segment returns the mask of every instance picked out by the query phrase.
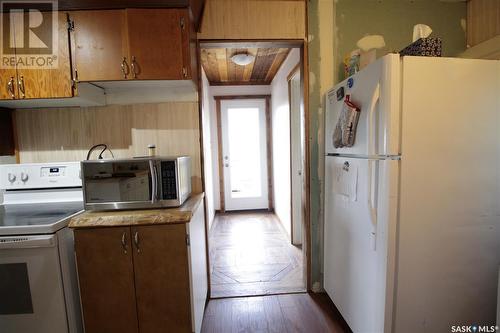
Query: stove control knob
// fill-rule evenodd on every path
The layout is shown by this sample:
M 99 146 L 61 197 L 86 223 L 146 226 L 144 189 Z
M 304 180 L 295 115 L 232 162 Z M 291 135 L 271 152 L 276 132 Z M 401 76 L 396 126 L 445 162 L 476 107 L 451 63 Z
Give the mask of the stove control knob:
M 21 173 L 21 179 L 24 183 L 28 180 L 29 176 L 27 173 Z
M 14 174 L 9 173 L 8 175 L 8 179 L 11 184 L 15 182 L 16 178 L 16 175 Z

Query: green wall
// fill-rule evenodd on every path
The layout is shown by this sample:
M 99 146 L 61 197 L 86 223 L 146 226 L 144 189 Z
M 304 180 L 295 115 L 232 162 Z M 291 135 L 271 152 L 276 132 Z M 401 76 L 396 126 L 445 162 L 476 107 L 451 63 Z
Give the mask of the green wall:
M 318 169 L 320 154 L 317 135 L 319 128 L 319 118 L 321 103 L 321 93 L 318 86 L 321 72 L 320 42 L 319 37 L 319 31 L 318 2 L 324 0 L 310 0 L 308 7 L 308 30 L 310 38 L 308 45 L 308 64 L 310 73 L 309 102 L 309 125 L 310 169 L 310 231 L 311 237 L 310 242 L 311 277 L 311 284 L 316 284 L 322 280 L 321 263 L 322 255 L 321 240 L 322 236 L 321 229 L 321 181 Z
M 454 56 L 464 51 L 466 47 L 465 34 L 461 20 L 466 18 L 466 3 L 447 0 L 310 0 L 308 4 L 308 28 L 309 40 L 308 44 L 309 60 L 309 126 L 310 134 L 308 138 L 310 147 L 310 192 L 311 208 L 310 214 L 311 232 L 311 242 L 310 246 L 312 271 L 310 278 L 315 291 L 322 281 L 323 233 L 323 211 L 324 147 L 323 142 L 324 132 L 324 93 L 343 78 L 342 58 L 345 54 L 356 48 L 356 42 L 366 35 L 384 35 L 386 46 L 379 55 L 395 50 L 399 51 L 411 42 L 414 25 L 420 23 L 429 25 L 433 30 L 432 36 L 442 37 L 444 56 Z
M 455 56 L 464 51 L 466 46 L 465 32 L 461 21 L 466 19 L 466 2 L 448 2 L 437 0 L 337 0 L 336 5 L 337 40 L 336 65 L 338 72 L 338 81 L 344 80 L 342 61 L 346 54 L 357 48 L 356 42 L 366 35 L 383 35 L 387 46 L 379 52 L 382 55 L 392 51 L 399 51 L 412 42 L 413 25 L 420 23 L 426 24 L 431 27 L 433 31 L 431 36 L 443 38 L 443 56 Z

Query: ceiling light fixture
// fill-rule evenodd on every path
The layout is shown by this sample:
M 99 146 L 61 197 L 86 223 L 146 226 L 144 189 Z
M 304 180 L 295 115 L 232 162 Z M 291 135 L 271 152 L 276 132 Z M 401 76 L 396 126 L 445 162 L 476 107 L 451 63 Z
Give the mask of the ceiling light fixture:
M 241 66 L 245 66 L 253 62 L 255 58 L 255 56 L 251 54 L 245 53 L 238 53 L 231 56 L 231 60 L 236 64 Z

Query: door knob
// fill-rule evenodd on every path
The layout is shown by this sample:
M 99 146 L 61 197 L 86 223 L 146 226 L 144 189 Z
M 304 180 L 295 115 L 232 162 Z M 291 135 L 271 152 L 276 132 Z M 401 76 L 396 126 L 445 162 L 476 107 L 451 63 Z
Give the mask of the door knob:
M 122 249 L 123 247 L 124 254 L 127 254 L 126 236 L 126 232 L 123 232 L 121 239 Z
M 229 163 L 225 163 L 225 167 L 229 167 Z
M 123 76 L 124 79 L 126 79 L 128 74 L 129 74 L 129 68 L 127 62 L 126 57 L 123 57 L 121 65 L 121 69 Z
M 134 235 L 134 243 L 137 249 L 137 253 L 138 253 L 142 252 L 140 250 L 139 241 L 140 243 L 139 236 L 139 235 L 137 231 L 136 231 Z
M 8 91 L 13 99 L 15 98 L 14 81 L 14 77 L 11 76 L 9 81 L 8 82 L 7 87 Z
M 131 67 L 134 80 L 135 79 L 137 78 L 138 70 L 138 66 L 136 61 L 136 57 L 134 56 L 132 56 L 131 61 Z
M 24 98 L 26 97 L 25 90 L 24 78 L 22 75 L 18 81 L 19 90 L 21 93 L 21 98 L 25 99 Z

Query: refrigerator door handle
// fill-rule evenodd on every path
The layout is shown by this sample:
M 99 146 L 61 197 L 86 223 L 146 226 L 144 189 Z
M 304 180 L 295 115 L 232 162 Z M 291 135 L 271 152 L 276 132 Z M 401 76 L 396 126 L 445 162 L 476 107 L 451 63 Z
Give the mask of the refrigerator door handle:
M 377 226 L 377 210 L 378 192 L 377 188 L 378 186 L 377 182 L 378 174 L 378 162 L 380 161 L 374 160 L 368 160 L 368 206 L 371 219 L 372 226 L 373 228 L 371 233 L 374 238 L 374 245 L 373 247 L 376 251 L 376 242 L 377 234 L 376 236 Z M 376 174 L 374 178 L 373 174 L 374 170 Z M 374 168 L 373 164 L 377 164 Z
M 377 83 L 373 94 L 370 103 L 370 107 L 368 117 L 368 143 L 369 147 L 368 147 L 370 155 L 378 155 L 381 153 L 377 151 L 376 152 L 378 140 L 377 133 L 378 124 L 375 120 L 375 110 L 380 97 L 380 83 Z

